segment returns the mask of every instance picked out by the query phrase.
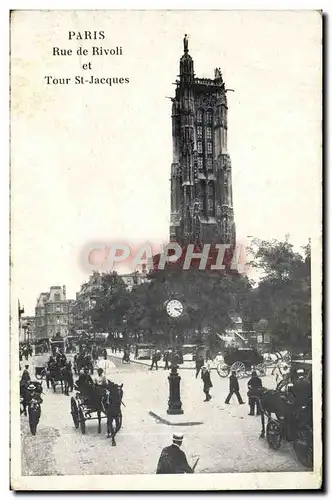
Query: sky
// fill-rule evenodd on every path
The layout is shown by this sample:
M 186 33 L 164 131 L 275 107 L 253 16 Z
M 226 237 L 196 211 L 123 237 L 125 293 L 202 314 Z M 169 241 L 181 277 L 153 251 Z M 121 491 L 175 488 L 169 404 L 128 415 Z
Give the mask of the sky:
M 170 166 L 172 161 L 171 102 L 166 97 L 173 96 L 183 48 L 182 38 L 186 32 L 189 36 L 189 51 L 194 61 L 196 76 L 213 78 L 214 68 L 220 67 L 227 87 L 235 90 L 228 93 L 228 147 L 232 162 L 234 211 L 238 240 L 253 236 L 263 239 L 283 239 L 287 233 L 296 248 L 320 236 L 321 172 L 321 19 L 318 13 L 301 11 L 129 11 L 15 12 L 12 17 L 11 62 L 11 227 L 12 298 L 24 304 L 26 313 L 33 314 L 37 296 L 53 285 L 66 285 L 68 298 L 73 298 L 90 273 L 90 267 L 83 265 L 86 248 L 94 242 L 168 241 L 169 230 L 170 190 Z M 72 83 L 77 75 L 88 79 L 94 77 L 129 78 L 129 84 L 77 85 Z M 93 46 L 108 49 L 122 47 L 123 56 L 79 56 L 75 53 L 80 46 L 91 51 Z M 69 40 L 69 31 L 77 32 L 104 31 L 105 40 Z M 47 85 L 45 76 L 72 79 L 68 85 Z M 53 47 L 73 50 L 73 55 L 53 56 Z M 92 69 L 83 70 L 82 65 L 90 62 Z

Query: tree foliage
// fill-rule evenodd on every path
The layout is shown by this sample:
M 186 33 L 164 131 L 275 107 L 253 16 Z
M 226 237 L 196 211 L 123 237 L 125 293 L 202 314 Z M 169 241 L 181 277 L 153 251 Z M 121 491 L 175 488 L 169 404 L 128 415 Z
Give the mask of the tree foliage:
M 251 265 L 261 272 L 257 288 L 252 291 L 249 298 L 249 315 L 254 323 L 263 318 L 267 320 L 265 330 L 271 333 L 276 348 L 285 348 L 297 351 L 310 350 L 311 328 L 311 285 L 310 266 L 311 262 L 310 245 L 303 247 L 303 254 L 294 251 L 293 247 L 286 238 L 285 242 L 275 241 L 255 241 L 251 250 L 253 259 Z

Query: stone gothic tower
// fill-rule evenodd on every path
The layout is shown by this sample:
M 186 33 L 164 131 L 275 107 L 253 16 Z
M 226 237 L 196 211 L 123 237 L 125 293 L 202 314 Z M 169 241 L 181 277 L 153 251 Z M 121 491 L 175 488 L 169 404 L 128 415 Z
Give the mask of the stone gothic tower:
M 221 243 L 235 245 L 235 229 L 232 193 L 231 163 L 227 148 L 227 93 L 220 69 L 215 70 L 214 79 L 195 78 L 193 58 L 189 55 L 187 34 L 184 36 L 184 53 L 180 60 L 180 74 L 172 104 L 173 161 L 171 168 L 171 208 L 170 239 L 184 245 L 191 243 L 201 246 L 205 243 Z

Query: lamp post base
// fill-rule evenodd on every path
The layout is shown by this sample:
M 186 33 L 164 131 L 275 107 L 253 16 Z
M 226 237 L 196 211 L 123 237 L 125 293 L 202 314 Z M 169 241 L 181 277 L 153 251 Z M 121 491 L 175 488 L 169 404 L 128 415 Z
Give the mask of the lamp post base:
M 167 414 L 178 415 L 185 413 L 182 408 L 182 403 L 180 397 L 180 382 L 181 378 L 177 371 L 177 365 L 171 367 L 171 372 L 168 378 L 169 382 L 169 396 Z
M 176 415 L 184 414 L 184 412 L 182 408 L 177 409 L 175 408 L 168 408 L 167 413 L 167 414 Z

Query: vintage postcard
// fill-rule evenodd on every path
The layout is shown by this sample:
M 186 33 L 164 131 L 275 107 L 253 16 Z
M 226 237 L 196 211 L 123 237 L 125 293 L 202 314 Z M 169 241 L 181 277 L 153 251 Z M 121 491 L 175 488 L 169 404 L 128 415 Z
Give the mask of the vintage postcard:
M 322 14 L 318 11 L 251 11 L 17 10 L 11 12 L 10 70 L 11 152 L 11 487 L 15 490 L 171 490 L 320 489 L 322 481 L 322 327 L 321 315 L 322 95 Z

